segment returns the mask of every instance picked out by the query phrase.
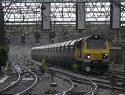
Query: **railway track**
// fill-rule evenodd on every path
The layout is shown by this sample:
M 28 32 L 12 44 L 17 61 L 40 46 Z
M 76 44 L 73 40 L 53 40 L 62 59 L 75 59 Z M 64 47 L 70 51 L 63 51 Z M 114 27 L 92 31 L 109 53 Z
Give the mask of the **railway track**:
M 121 84 L 122 80 L 125 80 L 125 78 L 118 76 L 120 77 L 115 76 L 115 80 L 113 75 L 113 77 L 109 75 L 107 76 L 103 75 L 101 76 L 97 75 L 93 75 L 87 74 L 86 75 L 78 73 L 74 73 L 70 71 L 65 69 L 59 68 L 60 70 L 60 72 L 64 72 L 71 73 L 73 75 L 77 75 L 75 76 L 86 78 L 84 79 L 88 80 L 86 79 L 94 81 L 96 84 L 97 82 L 98 87 L 105 88 L 105 89 L 118 90 L 122 92 L 124 92 L 125 90 L 125 89 L 122 84 L 122 82 Z M 112 83 L 113 81 L 114 83 L 115 84 Z
M 55 73 L 56 73 L 56 77 L 57 75 L 60 76 L 60 75 L 64 76 L 69 79 L 75 84 L 81 84 L 82 83 L 84 85 L 88 85 L 89 86 L 89 90 L 87 91 L 86 92 L 84 88 L 83 91 L 85 92 L 77 92 L 77 94 L 80 93 L 80 94 L 89 95 L 96 95 L 97 86 L 96 83 L 91 80 L 86 79 L 81 77 L 76 76 L 69 73 L 63 72 L 54 68 L 50 68 L 47 70 Z M 74 93 L 73 91 L 69 92 L 71 91 L 66 92 L 69 93 L 67 92 L 71 93 L 71 95 Z M 90 88 L 91 88 L 91 89 L 90 90 Z M 76 94 L 76 93 L 75 92 L 75 94 Z
M 113 70 L 109 70 L 106 75 L 108 76 L 109 75 L 113 75 L 121 78 L 122 80 L 122 78 L 125 79 L 125 72 L 117 71 Z
M 71 80 L 67 78 L 63 77 L 59 75 L 57 75 L 55 76 L 66 81 L 68 81 L 68 84 L 69 82 L 71 86 L 66 90 L 64 90 L 60 92 L 55 94 L 56 95 L 65 95 L 74 89 L 74 82 Z
M 21 78 L 21 74 L 16 74 L 17 76 L 16 80 L 12 80 L 8 83 L 6 82 L 2 83 L 2 87 L 3 86 L 0 90 L 0 94 L 1 94 L 9 90 L 14 87 L 20 82 Z
M 107 89 L 114 90 L 118 91 L 125 92 L 125 72 L 118 71 L 114 71 L 110 70 L 105 74 L 103 75 L 89 74 L 81 74 L 78 72 L 76 73 L 82 77 L 86 78 L 86 79 L 94 81 L 96 84 L 97 82 L 98 88 Z M 61 70 L 65 70 L 61 72 L 68 71 L 70 72 L 68 73 L 72 72 L 68 70 L 58 66 L 54 66 L 50 65 L 53 67 L 57 68 L 57 67 L 61 69 Z M 74 72 L 73 75 L 75 74 Z
M 9 61 L 15 70 L 18 75 L 18 79 L 17 80 L 13 82 L 14 83 L 9 85 L 3 89 L 0 90 L 1 91 L 0 93 L 5 95 L 6 94 L 18 95 L 22 95 L 26 93 L 32 89 L 34 87 L 38 80 L 37 79 L 36 73 L 35 75 L 32 71 L 31 73 L 31 70 L 24 65 L 23 66 L 23 62 L 22 64 L 19 59 L 16 58 L 18 57 L 13 54 L 14 51 L 10 50 L 10 56 Z
M 110 89 L 114 89 L 118 90 L 125 91 L 125 82 L 124 84 L 125 80 L 124 82 L 125 78 L 125 72 L 118 71 L 112 70 L 110 70 L 103 75 L 93 75 L 95 76 L 91 75 L 93 77 L 94 77 L 104 80 L 106 80 L 108 82 L 106 84 L 104 81 L 101 83 L 105 85 L 108 84 L 109 84 L 112 85 L 110 86 L 108 86 L 108 85 L 106 86 L 110 88 Z M 113 87 L 113 88 L 111 86 L 115 86 L 116 87 Z M 96 82 L 100 82 L 100 83 L 102 82 L 98 81 Z M 101 85 L 100 84 L 100 86 L 101 86 Z

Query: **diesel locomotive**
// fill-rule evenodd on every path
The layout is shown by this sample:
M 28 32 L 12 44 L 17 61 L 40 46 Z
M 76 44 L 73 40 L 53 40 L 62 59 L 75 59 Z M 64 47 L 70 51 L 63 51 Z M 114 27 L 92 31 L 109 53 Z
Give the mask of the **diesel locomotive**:
M 99 72 L 103 73 L 107 71 L 108 70 L 109 62 L 110 53 L 109 52 L 109 41 L 102 36 L 98 35 L 93 35 L 91 36 L 82 38 L 73 40 L 67 41 L 60 43 L 59 43 L 48 45 L 36 47 L 31 48 L 31 55 L 34 60 L 41 61 L 44 59 L 48 63 L 56 65 L 61 66 L 68 68 L 76 69 L 76 70 L 88 72 Z

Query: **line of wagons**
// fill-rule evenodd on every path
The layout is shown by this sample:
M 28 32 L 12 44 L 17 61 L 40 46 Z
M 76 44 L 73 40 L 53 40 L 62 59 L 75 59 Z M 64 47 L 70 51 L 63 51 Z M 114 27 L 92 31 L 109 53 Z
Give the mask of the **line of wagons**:
M 62 63 L 63 65 L 67 65 L 63 63 L 71 63 L 75 61 L 74 51 L 75 49 L 75 44 L 77 43 L 79 46 L 76 47 L 80 49 L 82 44 L 80 45 L 79 45 L 82 41 L 82 40 L 86 39 L 80 38 L 82 39 L 67 41 L 62 43 L 58 43 L 50 45 L 40 46 L 42 47 L 36 47 L 32 48 L 33 58 L 37 60 L 42 61 L 42 59 L 43 59 L 47 60 L 46 59 L 52 63 L 59 62 L 55 64 L 60 64 Z M 39 56 L 36 55 L 40 54 L 39 55 Z

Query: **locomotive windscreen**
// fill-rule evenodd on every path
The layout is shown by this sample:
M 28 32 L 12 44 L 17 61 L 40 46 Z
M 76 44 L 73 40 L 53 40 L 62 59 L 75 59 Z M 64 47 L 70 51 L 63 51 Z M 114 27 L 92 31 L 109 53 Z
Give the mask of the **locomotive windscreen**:
M 97 39 L 90 39 L 92 40 L 88 40 L 87 43 L 87 48 L 90 49 L 96 49 L 105 48 L 106 47 L 105 44 L 105 40 L 99 39 L 101 40 Z

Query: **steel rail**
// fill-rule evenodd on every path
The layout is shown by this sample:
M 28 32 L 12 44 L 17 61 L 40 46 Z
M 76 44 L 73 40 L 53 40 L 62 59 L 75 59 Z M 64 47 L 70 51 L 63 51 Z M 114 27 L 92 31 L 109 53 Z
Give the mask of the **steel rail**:
M 20 92 L 15 94 L 16 95 L 21 95 L 25 94 L 33 88 L 36 84 L 38 80 L 37 76 L 33 73 L 31 72 L 28 73 L 32 74 L 32 77 L 33 75 L 35 82 L 34 80 L 33 84 L 23 91 Z
M 71 83 L 71 87 L 69 89 L 56 94 L 54 95 L 67 95 L 65 94 L 73 90 L 74 88 L 74 82 L 71 80 L 67 78 L 57 75 L 54 75 L 57 77 L 65 80 L 70 82 Z
M 19 74 L 18 77 L 18 79 L 12 84 L 8 86 L 3 89 L 0 90 L 0 94 L 5 92 L 11 89 L 16 86 L 16 85 L 20 83 L 21 79 L 21 74 Z

